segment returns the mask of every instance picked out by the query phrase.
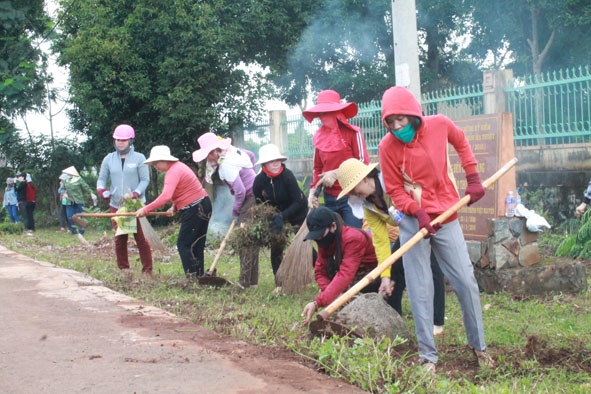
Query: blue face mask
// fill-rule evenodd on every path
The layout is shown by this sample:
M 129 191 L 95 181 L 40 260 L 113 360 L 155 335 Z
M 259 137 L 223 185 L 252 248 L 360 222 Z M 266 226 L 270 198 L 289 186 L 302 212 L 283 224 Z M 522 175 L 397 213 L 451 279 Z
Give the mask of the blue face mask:
M 404 143 L 408 144 L 409 143 L 414 139 L 416 133 L 414 129 L 410 123 L 409 122 L 406 126 L 397 132 L 391 129 L 392 134 L 397 138 Z

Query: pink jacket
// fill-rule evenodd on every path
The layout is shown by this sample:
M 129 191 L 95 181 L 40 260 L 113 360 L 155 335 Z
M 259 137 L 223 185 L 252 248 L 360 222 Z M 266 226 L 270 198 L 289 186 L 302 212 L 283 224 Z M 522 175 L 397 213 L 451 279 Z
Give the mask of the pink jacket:
M 421 119 L 421 123 L 413 140 L 407 144 L 400 141 L 389 131 L 382 139 L 378 148 L 379 160 L 387 194 L 391 196 L 395 206 L 404 213 L 413 215 L 422 207 L 433 219 L 455 204 L 460 198 L 448 166 L 448 144 L 452 145 L 460 159 L 462 167 L 467 175 L 476 172 L 476 160 L 464 132 L 448 118 L 442 115 L 429 116 L 423 117 L 420 105 L 409 90 L 398 86 L 389 89 L 384 93 L 382 103 L 382 120 L 384 124 L 387 117 L 391 115 L 411 115 Z M 414 184 L 422 187 L 420 204 L 413 199 L 412 192 L 404 191 L 404 175 Z M 458 215 L 454 215 L 448 220 L 454 220 Z

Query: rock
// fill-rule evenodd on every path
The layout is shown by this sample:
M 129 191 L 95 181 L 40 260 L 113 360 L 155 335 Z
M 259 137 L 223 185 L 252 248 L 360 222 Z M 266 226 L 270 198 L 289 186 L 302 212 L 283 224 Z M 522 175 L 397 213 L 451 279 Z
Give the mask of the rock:
M 507 269 L 501 270 L 479 269 L 475 268 L 474 273 L 478 282 L 481 291 L 488 293 L 508 292 L 513 294 L 524 295 L 538 295 L 550 292 L 556 292 L 575 293 L 587 290 L 587 279 L 585 267 L 581 262 L 575 261 L 560 261 L 554 264 L 543 265 L 532 267 Z
M 385 336 L 393 339 L 397 336 L 408 339 L 411 337 L 404 321 L 400 315 L 390 306 L 386 302 L 381 296 L 376 293 L 366 293 L 359 296 L 344 307 L 333 319 L 334 322 L 346 327 L 353 328 L 362 335 L 372 337 L 379 340 Z

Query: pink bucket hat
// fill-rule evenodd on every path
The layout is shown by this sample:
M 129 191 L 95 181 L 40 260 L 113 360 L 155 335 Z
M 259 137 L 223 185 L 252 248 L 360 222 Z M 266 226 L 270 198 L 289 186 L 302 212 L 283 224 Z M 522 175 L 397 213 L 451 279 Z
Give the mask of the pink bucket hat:
M 222 138 L 211 132 L 209 132 L 202 135 L 198 138 L 200 149 L 193 152 L 192 157 L 194 162 L 200 162 L 206 158 L 209 154 L 212 151 L 219 148 L 223 150 L 228 149 L 231 145 L 231 138 Z
M 314 118 L 318 117 L 320 113 L 333 112 L 342 112 L 347 119 L 353 118 L 358 112 L 358 108 L 357 104 L 353 102 L 347 103 L 341 103 L 339 93 L 333 90 L 324 90 L 319 93 L 317 97 L 317 104 L 311 108 L 303 112 L 303 116 L 308 122 L 312 122 Z

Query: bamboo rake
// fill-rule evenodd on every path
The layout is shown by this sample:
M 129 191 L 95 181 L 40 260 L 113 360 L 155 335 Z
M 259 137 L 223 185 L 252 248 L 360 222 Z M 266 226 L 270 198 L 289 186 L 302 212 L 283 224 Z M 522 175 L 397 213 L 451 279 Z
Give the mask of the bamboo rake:
M 375 268 L 357 283 L 331 303 L 325 309 L 318 313 L 318 319 L 326 320 L 333 313 L 351 299 L 355 295 L 365 287 L 377 279 L 380 274 L 399 259 L 411 248 L 426 236 L 429 231 L 423 228 L 405 243 L 394 253 Z M 455 204 L 432 221 L 431 225 L 438 223 L 442 223 L 470 202 L 470 196 L 466 195 Z M 495 173 L 481 184 L 487 188 L 496 181 L 514 166 L 517 162 L 517 158 L 513 158 Z

